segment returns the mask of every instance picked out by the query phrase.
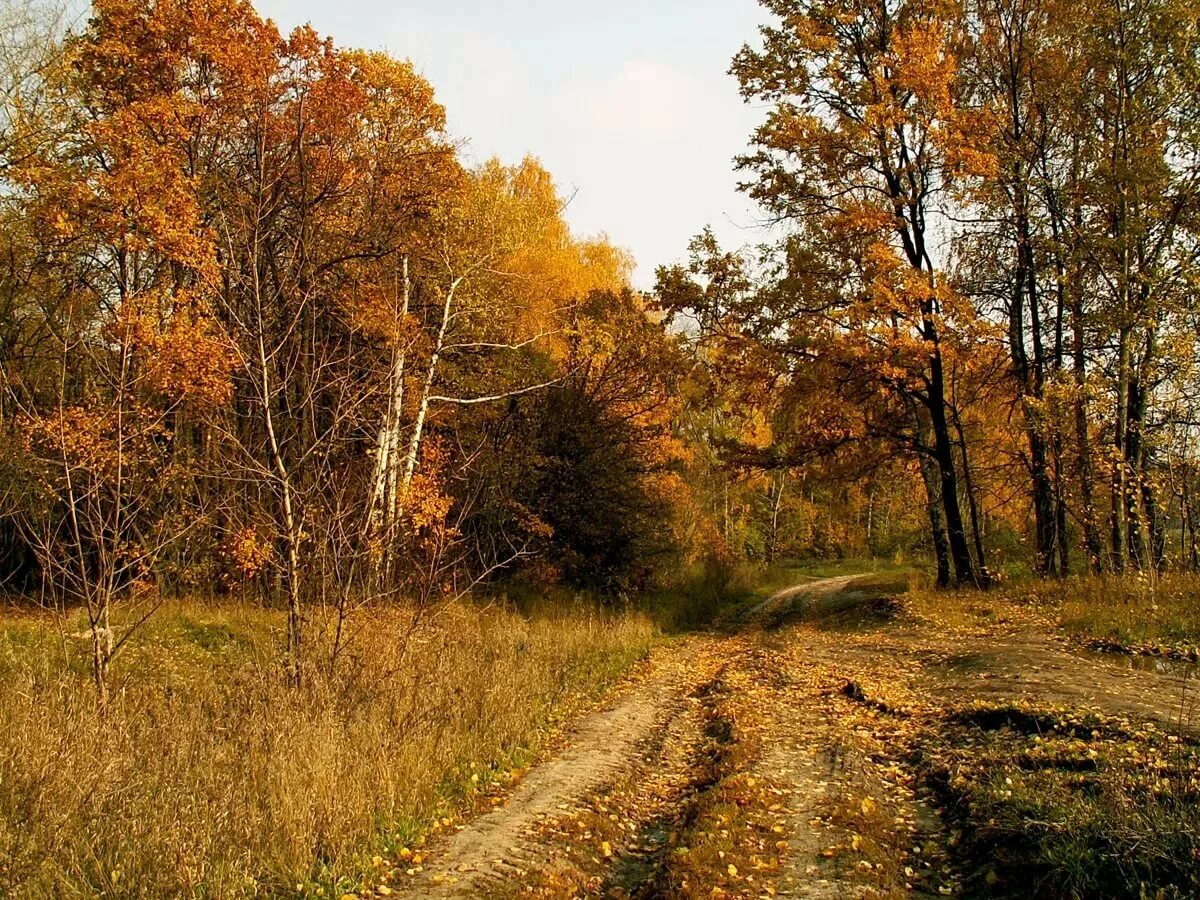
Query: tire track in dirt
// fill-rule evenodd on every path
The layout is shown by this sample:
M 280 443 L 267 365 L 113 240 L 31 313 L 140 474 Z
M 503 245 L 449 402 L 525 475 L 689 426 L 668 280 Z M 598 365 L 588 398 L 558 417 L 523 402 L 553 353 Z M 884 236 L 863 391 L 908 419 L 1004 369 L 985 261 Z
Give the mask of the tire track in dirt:
M 533 768 L 500 805 L 435 842 L 425 855 L 425 870 L 396 890 L 409 897 L 610 896 L 652 898 L 688 895 L 702 882 L 705 896 L 736 897 L 785 896 L 818 898 L 944 894 L 957 877 L 945 868 L 944 829 L 933 807 L 914 791 L 918 778 L 903 756 L 913 727 L 938 729 L 938 718 L 903 712 L 966 702 L 973 696 L 1012 693 L 1094 702 L 1102 666 L 1051 646 L 1050 638 L 976 637 L 942 633 L 910 620 L 873 620 L 860 627 L 821 618 L 873 597 L 871 589 L 855 590 L 856 575 L 810 581 L 776 593 L 745 614 L 738 634 L 698 635 L 656 649 L 641 672 L 571 731 L 562 751 Z M 701 865 L 687 845 L 723 827 L 710 813 L 747 785 L 747 853 L 734 867 L 725 856 Z M 1064 692 L 1064 677 L 1081 689 Z M 803 622 L 782 629 L 801 611 Z M 725 725 L 731 731 L 714 736 L 713 727 Z M 1111 671 L 1111 680 L 1135 680 Z
M 823 615 L 838 615 L 882 597 L 880 589 L 854 586 L 863 575 L 848 575 L 811 582 L 780 591 L 751 611 L 751 622 L 760 629 L 756 646 L 749 656 L 761 710 L 755 740 L 762 748 L 746 773 L 755 781 L 769 786 L 772 830 L 780 833 L 778 860 L 766 873 L 770 896 L 818 899 L 930 895 L 943 881 L 931 867 L 906 866 L 912 845 L 940 843 L 943 839 L 941 822 L 930 807 L 910 789 L 911 778 L 899 772 L 896 760 L 879 752 L 881 748 L 865 738 L 855 703 L 843 690 L 861 666 L 872 666 L 870 657 L 830 655 L 825 638 L 837 648 L 837 636 L 820 636 L 810 624 L 784 625 L 791 620 L 819 620 Z M 861 837 L 853 829 L 886 819 L 887 839 L 869 849 L 867 843 L 885 836 Z M 728 896 L 759 896 L 727 884 Z M 889 857 L 882 867 L 878 863 L 881 853 Z
M 564 816 L 577 815 L 593 796 L 624 787 L 657 781 L 656 791 L 669 791 L 670 782 L 686 783 L 691 751 L 702 741 L 703 728 L 699 688 L 714 679 L 721 664 L 717 638 L 691 637 L 677 645 L 665 646 L 653 652 L 645 671 L 605 706 L 582 719 L 569 735 L 565 750 L 530 770 L 502 805 L 470 821 L 427 853 L 425 870 L 403 887 L 402 896 L 441 898 L 507 896 L 559 866 L 568 866 L 564 850 L 553 838 L 551 824 Z
M 863 575 L 847 575 L 814 580 L 791 586 L 778 591 L 751 609 L 746 615 L 745 622 L 754 627 L 774 627 L 796 610 L 819 604 L 833 596 L 842 592 Z
M 953 881 L 946 869 L 944 826 L 932 806 L 915 789 L 918 778 L 903 762 L 903 752 L 891 733 L 895 714 L 866 704 L 850 686 L 876 662 L 867 656 L 842 652 L 840 635 L 821 634 L 808 624 L 778 635 L 769 664 L 789 686 L 772 705 L 760 739 L 766 749 L 751 771 L 774 787 L 787 846 L 773 875 L 774 896 L 827 900 L 859 897 L 936 896 Z M 920 845 L 923 857 L 912 852 Z
M 530 771 L 501 806 L 475 818 L 425 853 L 425 869 L 398 891 L 402 896 L 435 898 L 594 895 L 651 898 L 676 896 L 672 858 L 708 797 L 727 778 L 739 775 L 776 785 L 770 822 L 783 822 L 775 868 L 715 896 L 756 896 L 760 885 L 778 882 L 781 896 L 842 897 L 861 894 L 861 887 L 821 855 L 831 839 L 826 823 L 816 821 L 853 773 L 846 772 L 845 755 L 820 695 L 828 685 L 808 673 L 796 677 L 805 664 L 783 650 L 790 644 L 784 633 L 771 630 L 797 610 L 853 599 L 848 588 L 860 575 L 812 580 L 775 593 L 744 616 L 742 634 L 697 636 L 655 650 L 645 671 L 605 706 L 582 719 L 569 736 L 566 748 Z M 738 738 L 712 731 L 736 713 L 741 719 Z M 734 749 L 743 773 L 729 767 L 726 750 Z M 715 881 L 727 875 L 724 860 L 712 875 Z M 747 746 L 726 746 L 741 738 Z M 604 859 L 595 849 L 602 842 Z

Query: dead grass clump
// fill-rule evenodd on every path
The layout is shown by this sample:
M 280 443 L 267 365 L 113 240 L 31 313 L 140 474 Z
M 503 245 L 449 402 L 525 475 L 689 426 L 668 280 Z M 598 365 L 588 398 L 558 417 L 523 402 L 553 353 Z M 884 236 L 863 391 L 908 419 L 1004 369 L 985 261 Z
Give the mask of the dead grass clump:
M 999 585 L 990 591 L 967 589 L 948 591 L 911 588 L 904 600 L 912 611 L 943 630 L 973 632 L 1059 626 L 1077 639 L 1138 651 L 1193 658 L 1200 653 L 1200 605 L 1194 600 L 1200 593 L 1200 575 L 1189 573 L 1135 573 L 1054 580 L 1027 579 Z
M 276 654 L 283 617 L 250 608 L 187 603 L 155 620 L 118 667 L 110 709 L 103 721 L 96 712 L 82 641 L 60 634 L 56 622 L 24 616 L 0 621 L 0 895 L 228 896 L 297 891 L 332 894 L 353 885 L 371 855 L 415 838 L 424 825 L 473 789 L 471 775 L 527 762 L 554 722 L 608 685 L 648 648 L 652 629 L 642 617 L 581 613 L 567 617 L 527 618 L 507 610 L 449 606 L 408 634 L 412 619 L 403 609 L 376 609 L 354 626 L 352 639 L 335 669 L 315 667 L 302 691 L 287 688 Z
M 906 609 L 920 619 L 947 634 L 989 634 L 1010 633 L 1030 628 L 1054 628 L 1057 621 L 1058 601 L 1052 594 L 1039 592 L 1036 588 L 1062 586 L 1064 582 L 1030 582 L 1004 585 L 986 591 L 970 588 L 944 590 L 918 585 L 912 586 L 902 600 Z
M 1059 598 L 1062 626 L 1077 637 L 1113 640 L 1133 649 L 1158 646 L 1165 650 L 1181 645 L 1195 647 L 1200 644 L 1200 605 L 1196 601 L 1200 588 L 1200 576 L 1189 573 L 1150 575 L 1141 573 L 1124 576 L 1110 576 L 1070 580 L 1059 585 L 1037 586 L 1041 592 Z

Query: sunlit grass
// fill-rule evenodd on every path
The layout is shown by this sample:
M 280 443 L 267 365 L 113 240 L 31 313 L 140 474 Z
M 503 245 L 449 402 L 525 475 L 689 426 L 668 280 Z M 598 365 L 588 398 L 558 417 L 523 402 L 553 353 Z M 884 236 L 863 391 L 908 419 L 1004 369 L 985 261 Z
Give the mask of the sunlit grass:
M 1192 574 L 1168 574 L 1154 577 L 1138 575 L 1070 580 L 1060 586 L 1057 592 L 1051 584 L 1038 585 L 1042 595 L 1057 596 L 1063 626 L 1071 633 L 1131 644 L 1171 644 L 1200 642 L 1200 576 Z
M 1077 577 L 1060 580 L 1023 579 L 1005 583 L 985 592 L 972 589 L 941 591 L 915 586 L 905 597 L 909 607 L 936 626 L 973 629 L 1024 625 L 1059 626 L 1068 634 L 1080 640 L 1099 640 L 1133 648 L 1170 650 L 1194 648 L 1200 641 L 1200 576 L 1188 573 L 1153 575 L 1136 573 L 1122 576 Z
M 505 767 L 528 764 L 557 721 L 585 705 L 648 650 L 654 629 L 646 617 L 581 607 L 551 615 L 522 615 L 496 603 L 483 610 L 466 604 L 448 605 L 410 630 L 412 616 L 402 608 L 375 608 L 351 623 L 350 640 L 332 671 L 322 655 L 330 635 L 314 622 L 309 633 L 314 664 L 301 691 L 287 688 L 280 665 L 283 615 L 246 605 L 188 602 L 168 605 L 130 645 L 115 664 L 112 705 L 105 718 L 95 710 L 82 620 L 24 613 L 0 615 L 0 896 L 231 896 L 306 892 L 337 894 L 353 885 L 373 855 L 419 839 L 424 828 Z

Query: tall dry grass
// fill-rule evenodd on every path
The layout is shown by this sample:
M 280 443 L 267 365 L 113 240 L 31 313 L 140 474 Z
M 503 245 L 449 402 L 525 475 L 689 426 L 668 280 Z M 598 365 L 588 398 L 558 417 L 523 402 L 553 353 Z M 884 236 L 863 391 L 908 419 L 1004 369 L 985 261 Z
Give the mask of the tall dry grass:
M 1022 578 L 1001 584 L 988 591 L 969 589 L 942 591 L 911 583 L 905 600 L 913 610 L 936 624 L 958 627 L 992 628 L 1004 624 L 1056 625 L 1077 638 L 1109 641 L 1132 647 L 1190 651 L 1200 646 L 1200 574 L 1176 572 L 1160 574 L 1140 573 L 1048 579 Z
M 1057 590 L 1051 585 L 1039 585 L 1037 591 L 1040 598 L 1048 602 L 1057 601 L 1060 605 L 1060 616 L 1064 628 L 1079 635 L 1108 639 L 1130 644 L 1200 644 L 1200 575 L 1192 573 L 1169 573 L 1163 574 L 1131 573 L 1127 575 L 1070 579 L 1059 585 Z
M 88 679 L 85 642 L 50 616 L 0 616 L 0 896 L 232 897 L 253 894 L 336 893 L 352 883 L 365 858 L 411 836 L 469 789 L 471 772 L 520 762 L 534 751 L 553 723 L 610 683 L 648 648 L 653 629 L 643 617 L 584 611 L 528 617 L 499 607 L 447 606 L 408 634 L 411 617 L 401 609 L 379 609 L 352 624 L 351 638 L 334 671 L 315 666 L 302 690 L 288 689 L 278 662 L 282 617 L 249 607 L 185 603 L 163 612 L 119 661 L 110 710 L 100 718 Z

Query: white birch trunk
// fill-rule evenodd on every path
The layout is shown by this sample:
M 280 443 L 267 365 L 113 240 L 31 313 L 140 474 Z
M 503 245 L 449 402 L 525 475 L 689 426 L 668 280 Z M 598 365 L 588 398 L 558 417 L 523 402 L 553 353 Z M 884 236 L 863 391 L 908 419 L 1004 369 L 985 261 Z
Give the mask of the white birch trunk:
M 448 288 L 443 306 L 440 326 L 425 378 L 404 464 L 400 493 L 401 505 L 416 472 L 423 433 L 437 368 L 444 346 L 449 323 L 451 318 L 455 294 L 462 280 L 461 277 L 454 280 Z
M 400 464 L 401 427 L 403 414 L 404 382 L 407 358 L 407 347 L 401 346 L 402 336 L 398 326 L 393 345 L 393 359 L 389 374 L 388 401 L 378 435 L 369 511 L 369 529 L 372 536 L 389 538 L 393 533 L 397 508 L 397 493 Z M 410 283 L 407 256 L 402 263 L 401 307 L 398 322 L 403 323 L 409 313 L 410 297 Z

